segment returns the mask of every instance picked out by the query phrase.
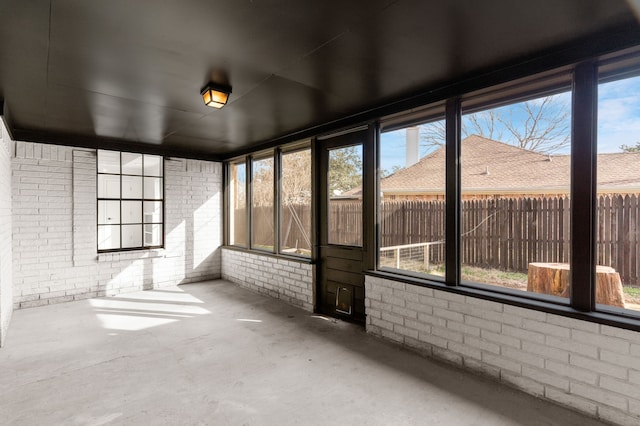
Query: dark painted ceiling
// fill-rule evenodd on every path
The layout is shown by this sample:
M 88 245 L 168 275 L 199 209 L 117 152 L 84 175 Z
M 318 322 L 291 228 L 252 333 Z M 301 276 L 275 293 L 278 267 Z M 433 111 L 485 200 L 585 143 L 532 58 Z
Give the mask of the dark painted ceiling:
M 184 153 L 194 156 L 226 155 L 305 129 L 399 100 L 482 70 L 540 54 L 602 32 L 633 30 L 638 25 L 631 8 L 625 0 L 349 0 L 134 0 L 0 0 L 0 99 L 4 99 L 4 113 L 15 138 L 90 146 L 116 140 L 137 149 Z M 198 92 L 209 79 L 226 81 L 234 87 L 229 103 L 222 111 L 205 107 Z

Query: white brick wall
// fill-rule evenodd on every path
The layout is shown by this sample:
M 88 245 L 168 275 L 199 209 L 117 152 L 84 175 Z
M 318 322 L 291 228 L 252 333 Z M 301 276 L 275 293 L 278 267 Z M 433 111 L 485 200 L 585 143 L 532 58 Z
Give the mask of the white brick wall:
M 311 312 L 313 311 L 313 267 L 310 263 L 247 252 L 230 249 L 222 249 L 222 277 L 241 286 L 275 298 L 280 299 Z
M 11 161 L 13 146 L 13 141 L 11 141 L 2 121 L 0 119 L 0 346 L 4 345 L 3 344 L 12 314 L 12 248 L 11 243 L 12 221 L 11 212 L 12 208 L 11 195 Z
M 367 332 L 402 344 L 426 354 L 492 377 L 530 393 L 574 408 L 609 422 L 626 425 L 640 425 L 640 333 L 504 304 L 370 276 L 366 276 L 366 296 Z
M 170 285 L 221 277 L 221 215 L 222 165 L 218 163 L 172 158 L 165 159 L 165 249 L 133 251 L 98 255 L 96 243 L 96 154 L 94 150 L 21 142 L 17 142 L 16 157 L 12 162 L 13 220 L 13 260 L 14 306 L 20 308 Z

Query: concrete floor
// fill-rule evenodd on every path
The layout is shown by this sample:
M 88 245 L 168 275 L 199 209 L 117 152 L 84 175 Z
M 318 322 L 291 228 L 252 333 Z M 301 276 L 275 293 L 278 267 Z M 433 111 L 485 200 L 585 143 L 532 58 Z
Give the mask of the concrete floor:
M 242 289 L 225 281 L 214 281 L 171 288 L 15 311 L 5 348 L 0 349 L 0 425 L 94 425 L 117 424 L 148 425 L 355 425 L 576 425 L 587 426 L 601 423 L 487 380 L 473 376 L 370 337 L 357 326 L 313 315 L 272 299 Z

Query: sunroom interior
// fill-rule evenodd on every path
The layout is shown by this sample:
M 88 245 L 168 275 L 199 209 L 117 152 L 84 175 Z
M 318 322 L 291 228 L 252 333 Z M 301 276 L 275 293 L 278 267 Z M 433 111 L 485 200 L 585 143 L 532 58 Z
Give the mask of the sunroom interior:
M 180 3 L 13 0 L 0 4 L 0 202 L 0 355 L 12 348 L 12 320 L 20 312 L 68 302 L 90 301 L 104 325 L 128 308 L 110 308 L 108 300 L 140 292 L 178 292 L 181 285 L 222 280 L 327 320 L 345 322 L 371 336 L 611 424 L 638 424 L 640 416 L 640 7 L 635 0 L 492 1 L 230 2 L 191 0 Z M 201 95 L 208 86 L 222 88 L 229 100 L 211 109 Z

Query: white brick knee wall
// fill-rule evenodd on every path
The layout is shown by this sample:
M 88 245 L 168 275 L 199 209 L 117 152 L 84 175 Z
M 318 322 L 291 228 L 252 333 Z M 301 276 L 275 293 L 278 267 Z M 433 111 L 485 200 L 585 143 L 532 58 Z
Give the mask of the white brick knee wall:
M 11 167 L 10 160 L 12 156 L 13 147 L 13 143 L 4 128 L 4 124 L 0 120 L 0 346 L 2 346 L 12 314 L 12 300 L 13 296 L 12 285 L 12 247 L 11 243 L 12 225 L 12 218 Z
M 375 277 L 366 276 L 366 296 L 367 332 L 399 343 L 418 350 L 426 354 L 490 376 L 537 396 L 549 399 L 613 423 L 633 425 L 640 425 L 640 333 L 504 304 Z
M 14 306 L 22 308 L 91 297 L 165 286 L 220 277 L 221 266 L 222 210 L 222 167 L 220 163 L 170 158 L 165 159 L 165 248 L 104 254 L 97 254 L 96 235 L 96 150 L 21 142 L 16 143 L 16 157 L 12 161 L 13 225 L 13 264 Z
M 284 300 L 291 304 L 298 306 L 308 311 L 313 311 L 313 272 L 311 264 L 303 262 L 229 249 L 222 249 L 222 277 L 241 286 L 275 298 Z

